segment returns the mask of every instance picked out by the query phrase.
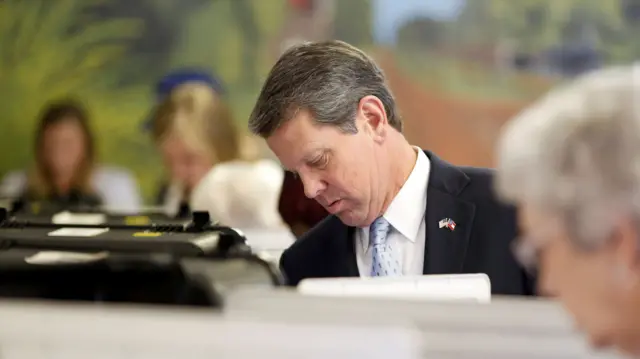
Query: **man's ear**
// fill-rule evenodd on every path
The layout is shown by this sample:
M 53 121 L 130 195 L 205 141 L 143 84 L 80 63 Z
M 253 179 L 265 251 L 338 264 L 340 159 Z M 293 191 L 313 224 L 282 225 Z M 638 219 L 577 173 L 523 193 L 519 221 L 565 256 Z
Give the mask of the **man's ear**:
M 370 95 L 364 97 L 359 101 L 357 118 L 362 120 L 364 125 L 375 139 L 382 140 L 386 137 L 388 120 L 386 114 L 384 106 L 380 100 L 375 96 Z

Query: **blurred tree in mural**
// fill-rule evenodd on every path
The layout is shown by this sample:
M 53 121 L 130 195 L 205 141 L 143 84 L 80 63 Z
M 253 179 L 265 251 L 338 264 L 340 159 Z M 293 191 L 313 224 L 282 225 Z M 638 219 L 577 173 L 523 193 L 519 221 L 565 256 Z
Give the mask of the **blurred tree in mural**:
M 371 0 L 355 0 L 343 1 L 339 0 L 335 2 L 334 38 L 342 40 L 360 47 L 367 47 L 371 45 L 373 41 L 371 11 Z
M 60 0 L 56 1 L 38 0 L 9 0 L 0 3 L 0 94 L 1 118 L 4 130 L 0 134 L 0 149 L 12 156 L 4 156 L 1 165 L 3 170 L 22 167 L 29 163 L 31 154 L 31 140 L 36 118 L 41 107 L 47 102 L 60 97 L 75 96 L 86 103 L 95 117 L 94 121 L 96 130 L 109 135 L 99 140 L 101 153 L 124 165 L 134 164 L 135 160 L 130 158 L 138 143 L 134 140 L 132 116 L 141 116 L 146 102 L 138 88 L 119 86 L 119 70 L 126 65 L 123 55 L 131 41 L 140 32 L 140 23 L 134 20 L 113 18 L 101 21 L 90 21 L 87 17 L 89 9 L 101 2 L 93 0 Z
M 608 33 L 607 40 L 610 51 L 610 57 L 613 62 L 625 62 L 636 61 L 640 56 L 640 41 L 637 40 L 640 36 L 640 0 L 621 0 L 622 12 L 624 19 L 624 31 Z
M 261 39 L 258 25 L 256 21 L 254 8 L 249 0 L 237 0 L 230 3 L 232 12 L 238 24 L 244 24 L 239 30 L 243 39 L 241 49 L 242 66 L 242 71 L 239 79 L 239 83 L 244 86 L 249 87 L 254 85 L 258 85 L 258 71 L 257 64 L 260 50 L 259 43 Z
M 143 25 L 140 31 L 127 50 L 127 66 L 122 69 L 125 81 L 129 83 L 152 82 L 170 66 L 170 55 L 181 41 L 181 35 L 186 25 L 186 21 L 193 12 L 196 12 L 212 0 L 138 0 L 134 1 L 128 0 L 110 0 L 101 2 L 91 9 L 92 18 L 101 21 L 115 18 L 122 19 L 135 19 Z
M 438 51 L 438 46 L 424 46 L 431 51 L 406 57 L 419 64 L 410 65 L 410 71 L 430 75 L 424 82 L 444 84 L 446 88 L 467 94 L 471 92 L 498 98 L 529 99 L 537 96 L 558 80 L 610 63 L 630 62 L 638 58 L 640 47 L 635 39 L 640 33 L 637 18 L 633 20 L 630 14 L 635 2 L 640 4 L 639 0 L 615 0 L 609 1 L 587 0 L 564 0 L 560 1 L 534 0 L 513 1 L 509 0 L 479 0 L 467 1 L 456 19 L 439 25 L 433 24 L 432 32 L 444 39 L 438 42 L 446 45 L 446 51 Z M 414 45 L 413 49 L 421 48 Z
M 260 83 L 275 59 L 270 55 L 268 48 L 271 40 L 282 26 L 285 12 L 285 0 L 242 0 L 238 3 L 234 0 L 214 0 L 208 2 L 197 11 L 192 12 L 186 20 L 185 26 L 179 36 L 180 40 L 170 57 L 170 66 L 195 66 L 208 69 L 216 73 L 227 86 L 229 97 L 239 121 L 245 123 L 259 90 Z
M 432 19 L 422 18 L 417 18 L 406 23 L 400 30 L 398 34 L 398 41 L 397 45 L 400 50 L 405 50 L 409 51 L 422 50 L 422 51 L 431 50 L 442 48 L 443 45 L 446 45 L 446 28 L 442 23 Z
M 622 0 L 565 0 L 559 1 L 537 0 L 487 0 L 494 30 L 500 38 L 516 40 L 520 51 L 531 54 L 535 54 L 552 48 L 563 43 L 576 42 L 583 43 L 587 42 L 597 51 L 607 52 L 607 39 L 610 34 L 619 33 L 623 30 L 625 25 Z

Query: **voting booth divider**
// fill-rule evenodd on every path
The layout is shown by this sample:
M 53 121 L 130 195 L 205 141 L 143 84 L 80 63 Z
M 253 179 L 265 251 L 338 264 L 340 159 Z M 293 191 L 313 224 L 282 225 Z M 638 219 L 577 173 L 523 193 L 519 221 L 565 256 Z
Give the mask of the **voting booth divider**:
M 555 303 L 548 301 L 495 298 L 489 303 L 420 301 L 415 299 L 387 298 L 343 297 L 304 294 L 292 289 L 247 289 L 231 293 L 223 312 L 169 308 L 70 305 L 0 301 L 0 318 L 4 319 L 0 331 L 0 354 L 3 359 L 64 358 L 156 359 L 182 357 L 197 358 L 254 358 L 258 357 L 291 358 L 435 358 L 439 359 L 576 358 L 621 358 L 611 353 L 595 353 L 587 348 L 582 338 L 571 330 L 567 317 Z
M 228 359 L 276 358 L 283 359 L 350 359 L 357 358 L 380 359 L 419 359 L 417 331 L 403 326 L 350 325 L 343 323 L 336 325 L 316 325 L 312 323 L 288 323 L 270 320 L 226 318 L 207 311 L 197 310 L 193 311 L 169 309 L 102 307 L 81 305 L 67 306 L 56 304 L 30 304 L 0 301 L 0 357 L 4 359 L 102 359 L 173 359 L 178 358 L 203 359 L 207 358 Z
M 407 296 L 380 294 L 371 289 L 366 293 L 339 295 L 330 290 L 324 293 L 316 288 L 310 292 L 302 286 L 297 290 L 277 289 L 267 290 L 246 288 L 230 293 L 224 311 L 225 317 L 234 319 L 257 318 L 293 323 L 316 323 L 320 325 L 360 324 L 386 326 L 403 325 L 409 328 L 416 328 L 420 333 L 420 358 L 619 358 L 615 353 L 596 353 L 590 349 L 581 334 L 575 331 L 572 320 L 556 302 L 544 299 L 529 299 L 505 297 L 494 297 L 490 301 L 482 300 L 485 289 L 478 287 L 465 293 L 460 290 L 461 282 L 479 280 L 483 276 L 446 276 L 427 276 L 413 278 L 415 288 L 432 286 L 427 282 L 450 280 L 452 291 L 462 295 L 451 294 L 442 296 L 426 295 L 421 299 L 414 293 Z M 346 287 L 351 279 L 338 279 L 339 285 Z M 383 285 L 378 288 L 382 291 L 391 288 Z M 358 287 L 364 282 L 374 282 L 359 280 Z M 406 278 L 398 281 L 406 283 Z M 359 279 L 353 279 L 354 285 Z M 317 281 L 332 281 L 325 279 Z

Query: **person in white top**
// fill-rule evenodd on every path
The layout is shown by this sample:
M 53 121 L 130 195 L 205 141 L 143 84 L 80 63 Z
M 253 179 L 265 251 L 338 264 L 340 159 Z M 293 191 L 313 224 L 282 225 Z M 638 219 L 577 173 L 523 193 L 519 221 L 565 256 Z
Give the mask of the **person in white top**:
M 249 121 L 250 131 L 263 137 L 285 168 L 297 174 L 303 182 L 306 195 L 322 204 L 331 215 L 310 230 L 282 254 L 280 263 L 290 285 L 296 285 L 303 279 L 316 277 L 377 276 L 469 273 L 486 273 L 490 279 L 493 294 L 533 295 L 533 280 L 516 261 L 510 250 L 510 245 L 516 236 L 516 220 L 514 208 L 499 203 L 492 193 L 492 171 L 488 169 L 458 167 L 447 163 L 431 153 L 411 146 L 402 134 L 402 120 L 382 72 L 372 59 L 360 50 L 340 40 L 299 44 L 288 49 L 275 64 L 263 86 Z M 447 134 L 443 123 L 443 136 Z
M 516 247 L 519 259 L 532 269 L 539 268 L 539 285 L 542 292 L 559 299 L 574 316 L 577 324 L 597 347 L 613 346 L 635 357 L 640 356 L 640 67 L 636 66 L 622 66 L 601 69 L 584 75 L 550 92 L 505 125 L 498 144 L 498 162 L 497 191 L 506 202 L 521 206 L 520 222 L 523 233 Z
M 284 173 L 280 166 L 270 160 L 261 160 L 257 161 L 232 161 L 214 166 L 200 182 L 192 192 L 190 200 L 192 211 L 208 211 L 213 218 L 229 226 L 244 229 L 284 229 L 283 222 L 277 210 L 280 189 Z

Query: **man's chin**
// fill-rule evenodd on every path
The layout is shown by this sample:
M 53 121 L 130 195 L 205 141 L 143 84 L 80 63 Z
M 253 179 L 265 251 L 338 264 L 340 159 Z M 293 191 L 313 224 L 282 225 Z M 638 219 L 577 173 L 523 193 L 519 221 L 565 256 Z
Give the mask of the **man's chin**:
M 353 223 L 354 222 L 352 217 L 348 211 L 342 211 L 335 214 L 345 225 L 349 226 L 353 226 L 352 222 Z
M 628 356 L 632 358 L 640 358 L 640 344 L 639 344 L 634 341 L 635 342 L 627 343 L 630 345 L 617 345 L 613 344 L 612 346 L 616 346 L 619 351 Z
M 344 224 L 351 227 L 366 227 L 366 224 L 363 224 L 364 221 L 359 217 L 354 215 L 354 213 L 350 211 L 343 211 L 335 214 L 343 223 Z

